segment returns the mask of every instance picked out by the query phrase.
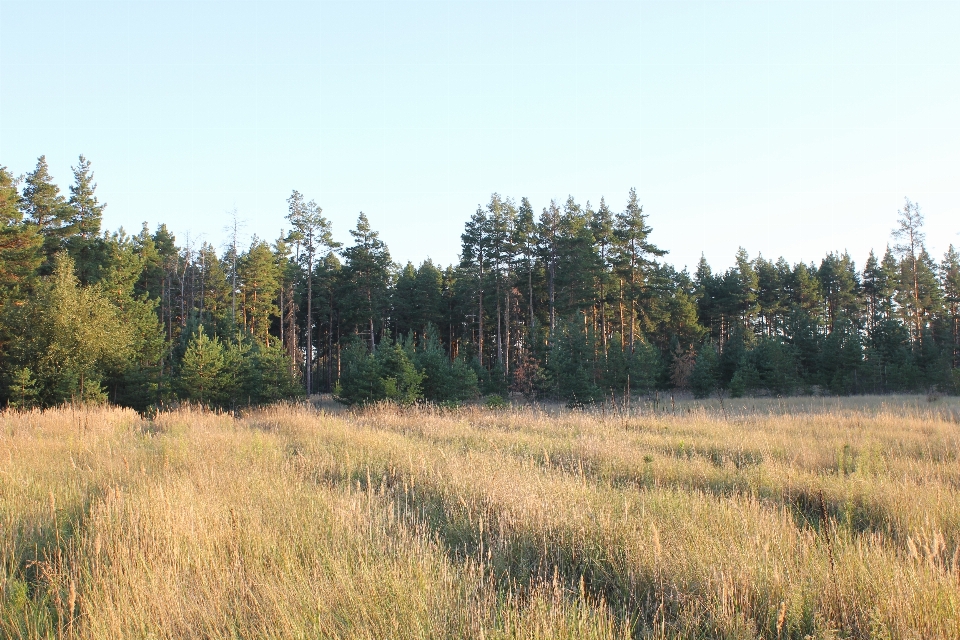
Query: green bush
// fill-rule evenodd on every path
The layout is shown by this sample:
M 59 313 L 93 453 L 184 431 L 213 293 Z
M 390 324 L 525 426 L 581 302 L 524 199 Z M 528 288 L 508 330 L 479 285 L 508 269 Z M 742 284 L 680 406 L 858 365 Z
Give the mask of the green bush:
M 437 403 L 458 403 L 476 398 L 479 394 L 479 384 L 476 371 L 460 358 L 452 362 L 436 337 L 435 328 L 428 326 L 423 344 L 413 352 L 413 362 L 423 375 L 421 386 L 424 399 Z
M 403 346 L 398 342 L 381 344 L 375 354 L 369 354 L 365 344 L 358 342 L 349 346 L 344 352 L 342 360 L 342 371 L 336 395 L 337 400 L 349 405 L 361 405 L 383 400 L 404 404 L 412 404 L 423 398 L 422 385 L 424 376 L 412 362 Z

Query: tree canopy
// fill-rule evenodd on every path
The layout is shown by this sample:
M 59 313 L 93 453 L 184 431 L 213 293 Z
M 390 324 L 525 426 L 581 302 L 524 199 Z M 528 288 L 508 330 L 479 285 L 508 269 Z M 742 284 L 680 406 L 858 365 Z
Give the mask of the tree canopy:
M 320 207 L 297 190 L 287 200 L 289 230 L 272 242 L 253 237 L 245 246 L 236 227 L 222 253 L 209 244 L 181 243 L 165 225 L 143 226 L 135 235 L 101 230 L 104 204 L 97 197 L 92 162 L 80 156 L 65 198 L 41 155 L 32 171 L 20 177 L 0 166 L 0 400 L 14 407 L 48 406 L 70 401 L 109 401 L 141 409 L 184 401 L 229 408 L 327 392 L 352 405 L 378 401 L 459 403 L 490 394 L 558 400 L 577 405 L 673 388 L 698 394 L 881 393 L 899 391 L 960 391 L 960 255 L 952 245 L 939 260 L 926 248 L 921 207 L 909 200 L 895 213 L 890 245 L 868 255 L 861 268 L 848 253 L 829 252 L 818 261 L 792 263 L 739 249 L 727 270 L 716 270 L 703 258 L 692 274 L 669 265 L 635 189 L 618 205 L 604 197 L 597 207 L 571 197 L 546 203 L 538 213 L 531 200 L 495 194 L 466 218 L 458 264 L 395 264 L 384 241 L 361 212 L 347 247 L 337 243 Z

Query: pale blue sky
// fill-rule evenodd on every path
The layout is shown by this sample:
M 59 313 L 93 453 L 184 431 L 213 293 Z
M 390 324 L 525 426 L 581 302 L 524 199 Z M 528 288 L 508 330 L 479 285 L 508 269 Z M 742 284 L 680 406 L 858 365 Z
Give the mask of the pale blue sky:
M 920 203 L 927 220 L 928 243 L 938 258 L 950 242 L 960 243 L 960 1 L 629 1 L 257 2 L 169 1 L 61 2 L 0 0 L 0 162 L 18 174 L 31 170 L 42 153 L 65 191 L 80 152 L 93 161 L 108 229 L 165 221 L 179 236 L 222 244 L 228 211 L 236 207 L 247 231 L 274 240 L 284 222 L 286 198 L 294 187 L 320 204 L 344 242 L 360 210 L 365 210 L 398 261 L 456 261 L 464 220 L 493 193 L 530 198 L 538 212 L 551 198 L 598 202 L 602 194 L 616 210 L 636 186 L 660 246 L 671 251 L 667 261 L 692 268 L 703 251 L 714 267 L 727 267 L 740 244 L 754 254 L 818 261 L 828 251 L 849 249 L 860 266 L 871 246 L 882 251 L 905 195 Z

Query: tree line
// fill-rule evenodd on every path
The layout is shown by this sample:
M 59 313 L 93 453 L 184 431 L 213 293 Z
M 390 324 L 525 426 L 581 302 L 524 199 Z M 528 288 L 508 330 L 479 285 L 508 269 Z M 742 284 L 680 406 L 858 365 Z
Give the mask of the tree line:
M 42 156 L 33 170 L 20 178 L 0 166 L 0 400 L 13 407 L 50 406 L 69 401 L 109 401 L 141 409 L 182 400 L 230 408 L 327 391 L 348 404 L 376 401 L 460 403 L 481 397 L 504 398 L 511 393 L 577 405 L 670 389 L 688 390 L 699 396 L 825 392 L 841 394 L 960 389 L 960 258 L 952 245 L 938 263 L 926 250 L 921 210 L 908 199 L 898 214 L 890 245 L 859 268 L 847 253 L 828 253 L 818 264 L 767 259 L 740 249 L 731 268 L 715 273 L 703 258 L 692 273 L 676 270 L 651 238 L 652 230 L 634 189 L 621 207 L 552 201 L 537 213 L 529 200 L 494 195 L 465 222 L 458 264 L 394 264 L 387 247 L 362 212 L 346 246 L 334 240 L 332 226 L 317 203 L 295 190 L 287 200 L 287 227 L 272 241 L 254 237 L 242 246 L 236 219 L 224 249 L 205 242 L 180 244 L 164 224 L 135 233 L 101 231 L 103 204 L 98 200 L 90 162 L 81 155 L 67 193 L 60 192 Z

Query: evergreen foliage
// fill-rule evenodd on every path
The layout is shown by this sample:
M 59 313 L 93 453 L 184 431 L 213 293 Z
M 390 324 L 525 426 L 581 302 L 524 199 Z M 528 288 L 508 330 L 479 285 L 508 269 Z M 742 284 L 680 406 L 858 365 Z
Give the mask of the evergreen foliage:
M 362 342 L 356 342 L 347 349 L 344 360 L 344 369 L 337 394 L 339 399 L 345 403 L 361 405 L 379 401 L 390 401 L 404 405 L 413 404 L 423 399 L 422 385 L 425 375 L 415 366 L 400 341 L 382 343 L 375 353 L 369 353 Z
M 451 360 L 439 339 L 434 325 L 428 325 L 421 346 L 416 349 L 412 358 L 415 365 L 422 374 L 421 384 L 423 399 L 440 404 L 456 404 L 478 398 L 480 393 L 478 377 L 474 369 L 461 358 Z
M 221 395 L 228 383 L 227 372 L 227 361 L 224 348 L 217 336 L 209 337 L 201 327 L 189 342 L 181 360 L 178 384 L 182 398 L 204 405 L 219 404 Z
M 720 388 L 719 365 L 719 357 L 713 344 L 708 343 L 703 345 L 697 356 L 695 365 L 690 377 L 690 386 L 696 398 L 704 398 L 708 397 Z
M 926 247 L 920 207 L 908 199 L 898 213 L 890 247 L 867 256 L 861 270 L 848 253 L 830 252 L 818 261 L 791 263 L 738 250 L 727 269 L 715 269 L 703 258 L 692 275 L 666 264 L 636 190 L 630 191 L 621 210 L 601 198 L 598 208 L 570 197 L 549 202 L 539 213 L 526 197 L 517 201 L 495 193 L 465 223 L 458 265 L 394 264 L 386 245 L 361 212 L 349 246 L 341 248 L 319 206 L 295 190 L 287 201 L 290 231 L 271 244 L 255 237 L 244 247 L 236 223 L 225 252 L 207 243 L 182 245 L 164 224 L 134 233 L 101 231 L 104 204 L 98 199 L 92 164 L 81 155 L 65 197 L 41 155 L 32 171 L 20 178 L 0 166 L 0 400 L 13 407 L 49 406 L 71 401 L 114 402 L 141 410 L 185 400 L 229 409 L 330 391 L 349 405 L 381 401 L 455 404 L 487 397 L 556 400 L 574 406 L 674 389 L 707 395 L 821 393 L 960 392 L 960 257 L 952 245 L 940 259 Z

